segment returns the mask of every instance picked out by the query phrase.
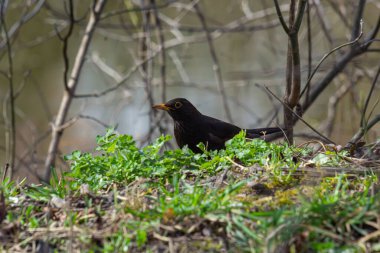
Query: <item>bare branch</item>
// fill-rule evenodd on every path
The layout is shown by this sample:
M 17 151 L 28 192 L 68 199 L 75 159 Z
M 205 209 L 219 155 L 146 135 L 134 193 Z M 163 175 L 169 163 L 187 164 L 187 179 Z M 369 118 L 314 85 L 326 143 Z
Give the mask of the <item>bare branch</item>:
M 54 123 L 55 126 L 52 130 L 52 138 L 49 147 L 47 157 L 45 163 L 45 172 L 44 179 L 47 183 L 49 180 L 51 171 L 51 167 L 54 166 L 55 156 L 57 152 L 59 143 L 63 132 L 62 130 L 59 130 L 60 126 L 64 124 L 69 109 L 73 98 L 72 94 L 74 94 L 85 59 L 86 54 L 93 36 L 94 31 L 100 15 L 107 0 L 97 0 L 91 13 L 86 29 L 79 47 L 73 67 L 71 72 L 71 76 L 68 84 L 68 88 L 70 91 L 65 90 L 57 116 L 57 117 Z
M 340 58 L 332 69 L 311 89 L 310 96 L 308 101 L 304 101 L 302 108 L 306 111 L 309 107 L 322 92 L 329 84 L 346 66 L 352 59 L 366 52 L 371 44 L 379 31 L 380 27 L 380 14 L 376 26 L 360 45 L 357 47 L 353 47 Z
M 7 75 L 9 87 L 9 92 L 8 96 L 9 102 L 10 122 L 7 122 L 8 127 L 6 133 L 6 139 L 8 139 L 7 152 L 7 159 L 9 163 L 10 168 L 9 173 L 9 177 L 11 177 L 15 162 L 16 150 L 16 130 L 15 107 L 15 101 L 13 75 L 13 62 L 12 49 L 9 34 L 6 23 L 5 18 L 5 2 L 1 0 L 0 13 L 1 26 L 5 37 L 5 44 L 7 49 L 8 71 Z M 7 110 L 7 105 L 4 110 L 8 113 Z M 5 117 L 6 120 L 9 117 Z
M 330 96 L 328 104 L 327 117 L 325 121 L 320 128 L 327 136 L 330 136 L 333 130 L 333 128 L 335 121 L 336 115 L 336 111 L 339 101 L 349 92 L 353 85 L 351 84 L 346 84 L 341 86 L 340 86 L 338 90 L 336 91 L 334 95 Z
M 140 71 L 141 75 L 143 81 L 145 86 L 144 88 L 147 99 L 151 108 L 154 104 L 153 91 L 152 87 L 153 71 L 153 60 L 146 60 L 151 58 L 150 56 L 152 53 L 153 44 L 151 36 L 151 28 L 152 10 L 143 10 L 142 13 L 142 26 L 143 36 L 140 40 L 139 45 L 140 60 L 143 62 L 138 69 Z M 149 110 L 149 117 L 150 125 L 152 125 L 151 122 L 153 122 L 156 117 L 158 112 L 154 110 Z M 148 5 L 148 0 L 141 0 L 142 7 Z M 150 133 L 147 137 L 150 141 L 152 136 Z M 159 123 L 159 128 L 161 125 Z
M 292 0 L 290 3 L 289 14 L 289 27 L 282 25 L 287 35 L 288 39 L 287 59 L 286 70 L 286 84 L 284 102 L 284 123 L 287 130 L 287 138 L 292 145 L 293 141 L 293 123 L 294 125 L 293 109 L 298 103 L 300 97 L 301 83 L 301 69 L 300 54 L 298 38 L 298 33 L 302 22 L 303 16 L 307 2 L 306 0 L 298 0 L 298 9 L 296 15 L 296 0 Z M 275 0 L 276 7 L 278 5 L 277 0 Z M 279 15 L 280 19 L 282 17 Z
M 348 23 L 347 16 L 345 16 L 345 13 L 344 13 L 340 10 L 338 5 L 336 1 L 334 0 L 328 0 L 329 5 L 330 4 L 332 8 L 338 15 L 344 24 L 346 28 L 350 28 L 349 21 Z
M 178 57 L 176 52 L 174 50 L 170 50 L 168 53 L 168 54 L 172 60 L 173 64 L 175 65 L 178 72 L 181 78 L 184 83 L 189 83 L 190 81 L 190 79 L 182 63 Z
M 156 0 L 151 0 L 151 4 L 154 6 L 153 11 L 155 22 L 157 26 L 157 35 L 160 49 L 160 55 L 159 59 L 160 65 L 160 74 L 161 78 L 162 94 L 162 101 L 166 101 L 166 51 L 164 45 L 165 39 L 164 37 L 162 25 L 160 20 L 158 11 L 157 9 Z
M 325 17 L 326 17 L 326 15 L 322 6 L 320 3 L 320 1 L 312 0 L 310 1 L 312 1 L 314 6 L 315 6 L 316 14 L 320 24 L 323 32 L 330 45 L 332 46 L 334 41 L 332 37 L 333 33 L 331 32 L 331 28 Z
M 74 13 L 73 0 L 68 0 L 69 2 L 69 8 L 68 12 L 69 20 L 68 30 L 66 34 L 63 36 L 58 33 L 60 32 L 57 32 L 58 37 L 62 40 L 63 44 L 63 49 L 62 55 L 63 53 L 64 67 L 64 71 L 63 76 L 65 88 L 67 91 L 71 91 L 70 90 L 68 86 L 68 82 L 69 62 L 68 50 L 69 40 L 73 31 L 75 22 Z
M 159 5 L 152 3 L 149 5 L 141 6 L 134 8 L 119 10 L 112 11 L 104 14 L 100 17 L 100 20 L 102 20 L 115 16 L 126 13 L 133 12 L 138 12 L 156 10 L 161 9 L 167 7 L 176 2 L 179 2 L 179 0 L 166 0 L 165 2 Z
M 360 0 L 357 7 L 356 8 L 356 14 L 353 25 L 354 24 L 351 35 L 351 40 L 353 40 L 358 37 L 362 34 L 362 19 L 366 0 Z
M 360 128 L 346 145 L 345 147 L 349 147 L 352 145 L 353 145 L 359 141 L 368 131 L 370 129 L 377 123 L 380 122 L 380 114 L 379 114 L 375 116 L 367 123 L 366 128 L 364 128 L 360 127 Z
M 363 35 L 362 28 L 362 21 L 361 23 L 361 32 L 354 40 L 347 43 L 345 43 L 337 47 L 336 47 L 329 52 L 323 56 L 316 66 L 306 82 L 306 83 L 300 95 L 300 99 L 301 98 L 307 89 L 310 84 L 311 80 L 314 76 L 323 62 L 333 53 L 338 50 L 346 46 L 349 46 L 354 44 L 357 43 L 362 36 Z
M 284 30 L 288 35 L 289 32 L 289 28 L 286 23 L 284 19 L 279 5 L 278 0 L 274 0 L 274 2 L 277 14 L 281 24 Z
M 267 87 L 265 87 L 268 92 L 285 106 L 288 107 L 287 109 L 293 113 L 293 115 L 297 117 L 297 119 L 301 120 L 304 124 L 308 126 L 310 129 L 330 143 L 335 144 L 335 142 L 334 142 L 327 137 L 323 135 L 323 134 L 318 131 L 308 123 L 304 120 L 303 121 L 302 117 L 295 112 L 290 108 L 289 109 L 288 105 L 285 103 L 278 97 Z
M 366 113 L 369 103 L 369 102 L 371 98 L 376 84 L 380 74 L 380 64 L 379 67 L 376 73 L 371 86 L 370 90 L 366 99 L 362 114 L 360 124 L 361 128 L 366 128 L 366 121 L 365 117 Z
M 298 5 L 297 12 L 297 16 L 294 25 L 294 29 L 298 31 L 299 31 L 300 28 L 302 23 L 303 17 L 305 10 L 305 8 L 307 4 L 307 0 L 299 0 Z
M 224 86 L 221 69 L 220 70 L 220 65 L 214 46 L 212 38 L 209 32 L 208 31 L 207 24 L 204 16 L 198 4 L 199 3 L 195 3 L 194 8 L 196 12 L 205 31 L 209 49 L 213 63 L 213 67 L 216 77 L 220 94 L 221 94 L 222 102 L 226 115 L 227 119 L 231 122 L 233 122 L 233 121 L 226 96 Z
M 35 5 L 33 9 L 29 12 L 23 15 L 8 31 L 8 35 L 9 39 L 13 37 L 22 26 L 22 25 L 26 23 L 38 13 L 45 2 L 45 0 L 39 0 Z M 0 49 L 1 49 L 6 46 L 7 41 L 4 41 L 0 42 Z M 1 2 L 4 3 L 4 1 Z
M 311 75 L 312 63 L 312 38 L 311 33 L 312 35 L 311 25 L 310 8 L 310 4 L 308 1 L 307 8 L 307 39 L 308 59 L 308 77 L 309 79 Z M 309 91 L 310 91 L 309 87 L 307 88 L 306 99 L 307 101 L 308 99 Z

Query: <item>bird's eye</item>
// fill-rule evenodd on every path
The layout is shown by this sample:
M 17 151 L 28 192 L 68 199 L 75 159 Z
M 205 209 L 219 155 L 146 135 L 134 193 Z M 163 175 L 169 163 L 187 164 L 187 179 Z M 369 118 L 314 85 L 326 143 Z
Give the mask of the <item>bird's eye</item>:
M 182 107 L 182 103 L 180 102 L 176 102 L 175 104 L 175 108 L 178 109 Z

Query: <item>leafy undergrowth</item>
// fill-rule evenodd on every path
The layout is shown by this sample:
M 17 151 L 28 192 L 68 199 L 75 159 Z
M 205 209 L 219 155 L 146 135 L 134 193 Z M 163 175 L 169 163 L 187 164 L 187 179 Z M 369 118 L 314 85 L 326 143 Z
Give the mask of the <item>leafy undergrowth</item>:
M 163 151 L 165 142 L 171 137 L 160 137 L 152 145 L 139 149 L 132 138 L 126 135 L 117 135 L 110 129 L 105 135 L 97 138 L 98 146 L 94 153 L 82 153 L 77 151 L 65 157 L 71 165 L 71 170 L 59 177 L 54 170 L 50 185 L 26 185 L 5 180 L 0 187 L 6 200 L 0 202 L 0 250 L 11 252 L 37 251 L 42 252 L 233 252 L 370 252 L 380 250 L 380 203 L 377 182 L 376 168 L 359 166 L 356 160 L 345 153 L 332 150 L 314 153 L 311 149 L 291 147 L 258 140 L 246 140 L 243 132 L 228 142 L 225 150 L 209 152 L 202 147 L 204 154 L 194 154 L 188 149 Z M 340 170 L 330 170 L 336 166 Z

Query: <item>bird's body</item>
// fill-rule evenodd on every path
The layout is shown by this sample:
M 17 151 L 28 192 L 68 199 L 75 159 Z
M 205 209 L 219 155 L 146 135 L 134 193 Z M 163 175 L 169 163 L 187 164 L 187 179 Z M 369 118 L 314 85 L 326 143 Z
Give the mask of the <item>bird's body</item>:
M 172 100 L 171 100 L 164 104 L 155 105 L 153 108 L 167 111 L 174 120 L 174 133 L 177 144 L 181 148 L 186 145 L 194 152 L 198 153 L 202 151 L 196 146 L 200 143 L 203 143 L 208 150 L 215 150 L 224 149 L 226 141 L 232 138 L 242 130 L 242 128 L 226 122 L 204 115 L 197 110 L 187 99 L 181 98 L 177 98 Z M 245 129 L 247 138 L 258 138 L 267 134 L 277 133 L 283 131 L 279 128 L 261 128 L 257 129 Z

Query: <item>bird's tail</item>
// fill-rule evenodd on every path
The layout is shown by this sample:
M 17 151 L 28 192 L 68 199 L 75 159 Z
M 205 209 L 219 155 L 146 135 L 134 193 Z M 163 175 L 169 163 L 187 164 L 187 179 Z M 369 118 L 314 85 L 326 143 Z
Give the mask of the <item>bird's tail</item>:
M 283 129 L 276 127 L 272 127 L 268 128 L 264 128 L 250 129 L 246 129 L 246 136 L 249 138 L 255 138 L 271 134 L 275 133 L 279 133 L 285 131 L 285 129 Z

